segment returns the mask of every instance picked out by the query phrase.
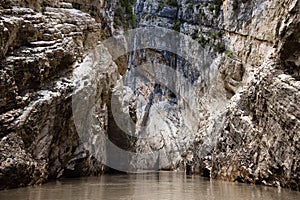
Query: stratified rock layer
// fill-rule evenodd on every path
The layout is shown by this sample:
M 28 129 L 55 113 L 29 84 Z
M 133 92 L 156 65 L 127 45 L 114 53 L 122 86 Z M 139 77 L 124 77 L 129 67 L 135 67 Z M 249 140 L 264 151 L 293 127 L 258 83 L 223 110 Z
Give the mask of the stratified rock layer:
M 1 64 L 0 73 L 0 114 L 0 141 L 0 157 L 1 161 L 0 172 L 0 189 L 11 187 L 23 186 L 41 183 L 49 179 L 54 179 L 63 176 L 79 176 L 103 173 L 104 166 L 91 155 L 82 144 L 75 127 L 72 112 L 72 97 L 74 85 L 72 78 L 73 70 L 79 66 L 88 52 L 96 46 L 99 41 L 107 36 L 101 26 L 106 23 L 101 17 L 94 18 L 89 14 L 73 8 L 74 2 L 50 1 L 5 1 L 0 4 L 0 41 L 1 45 L 0 54 Z M 89 6 L 78 7 L 90 12 Z M 97 9 L 102 9 L 99 4 Z
M 300 147 L 299 144 L 299 132 L 300 126 L 299 113 L 300 87 L 299 81 L 297 81 L 293 78 L 279 70 L 274 69 L 269 71 L 270 68 L 275 67 L 270 64 L 267 70 L 263 69 L 259 74 L 260 75 L 251 85 L 234 97 L 235 98 L 225 114 L 226 120 L 222 129 L 212 156 L 212 167 L 211 176 L 214 178 L 219 178 L 232 181 L 238 181 L 252 183 L 260 183 L 268 185 L 287 187 L 299 190 L 300 165 L 299 160 Z
M 192 171 L 198 172 L 205 176 L 227 180 L 286 187 L 299 190 L 299 139 L 300 135 L 299 106 L 300 99 L 299 94 L 300 44 L 299 30 L 300 8 L 299 1 L 292 0 L 278 1 L 239 1 L 235 0 L 217 1 L 173 1 L 163 2 L 155 0 L 138 1 L 137 12 L 141 26 L 159 26 L 167 28 L 171 28 L 191 36 L 194 40 L 210 50 L 211 55 L 218 64 L 218 73 L 214 74 L 213 65 L 206 69 L 200 69 L 198 73 L 183 62 L 176 61 L 171 55 L 164 52 L 144 53 L 141 58 L 136 56 L 137 63 L 144 62 L 148 59 L 155 63 L 162 63 L 170 66 L 192 76 L 187 76 L 187 81 L 197 80 L 192 87 L 187 89 L 190 96 L 188 103 L 198 110 L 194 116 L 185 115 L 181 121 L 179 116 L 171 118 L 177 114 L 188 112 L 182 105 L 179 109 L 175 106 L 169 111 L 165 108 L 154 108 L 162 113 L 167 111 L 170 115 L 163 120 L 168 124 L 170 130 L 165 129 L 163 134 L 155 141 L 145 142 L 139 139 L 137 143 L 138 150 L 146 149 L 153 152 L 163 149 L 168 157 L 167 161 L 160 160 L 171 169 L 179 158 L 173 155 L 183 140 L 186 145 L 183 149 L 187 152 L 182 154 L 181 163 L 190 162 Z M 149 124 L 158 124 L 149 130 L 149 134 L 157 134 L 162 128 L 158 125 L 164 123 L 154 122 L 160 115 L 150 111 Z M 178 122 L 191 123 L 193 134 L 188 134 Z M 184 133 L 185 138 L 178 141 L 175 138 Z M 171 100 L 161 105 L 173 104 Z M 196 90 L 195 94 L 188 90 Z M 223 84 L 219 83 L 220 76 Z M 227 99 L 221 95 L 226 94 Z M 180 102 L 179 96 L 176 102 Z
M 134 88 L 138 98 L 121 99 L 121 103 L 130 102 L 119 111 L 128 111 L 135 124 L 144 126 L 147 134 L 157 136 L 147 141 L 141 139 L 133 140 L 122 132 L 114 121 L 109 101 L 112 89 L 116 84 L 120 72 L 125 76 L 124 81 L 130 84 L 134 77 L 133 70 L 127 70 L 127 56 L 120 58 L 114 63 L 109 56 L 98 58 L 102 52 L 95 45 L 115 31 L 114 14 L 121 16 L 113 10 L 118 4 L 114 1 L 96 1 L 80 0 L 51 1 L 47 0 L 31 1 L 3 0 L 0 5 L 0 183 L 0 189 L 36 184 L 63 176 L 79 176 L 103 173 L 104 167 L 102 161 L 106 156 L 105 142 L 98 138 L 93 131 L 106 135 L 121 148 L 139 153 L 146 151 L 151 153 L 160 151 L 161 155 L 158 160 L 150 163 L 161 169 L 174 169 L 182 164 L 193 172 L 198 172 L 205 176 L 227 180 L 286 187 L 299 190 L 300 180 L 299 147 L 300 127 L 299 105 L 300 99 L 300 34 L 300 4 L 299 0 L 269 1 L 208 0 L 198 1 L 180 0 L 176 1 L 138 0 L 135 9 L 137 17 L 126 13 L 127 17 L 137 18 L 140 26 L 158 26 L 183 32 L 205 48 L 203 59 L 209 56 L 213 58 L 213 65 L 195 69 L 185 60 L 171 53 L 154 50 L 140 51 L 131 56 L 129 69 L 145 63 L 166 64 L 179 71 L 192 86 L 183 91 L 188 106 L 182 103 L 182 99 L 152 80 L 138 80 Z M 84 118 L 82 124 L 76 127 L 72 107 L 72 98 L 77 84 L 88 86 L 81 91 L 76 90 L 79 100 L 90 98 L 88 89 L 95 89 L 100 92 L 95 94 L 95 115 Z M 91 134 L 88 141 L 91 146 L 84 146 L 76 129 L 85 130 L 84 122 L 97 118 L 101 123 L 88 128 Z M 73 71 L 84 72 L 89 66 L 92 72 L 74 81 Z M 138 165 L 150 165 L 138 157 L 131 160 Z M 97 79 L 96 84 L 89 88 L 88 76 Z M 89 101 L 81 106 L 90 112 Z M 180 81 L 175 81 L 175 87 L 180 88 Z M 156 73 L 165 73 L 163 68 Z
M 254 2 L 237 3 L 237 1 L 228 1 L 224 3 L 225 15 L 225 29 L 229 31 L 228 36 L 231 50 L 236 54 L 236 58 L 246 67 L 246 71 L 257 66 L 255 74 L 245 86 L 232 99 L 224 115 L 225 120 L 212 155 L 212 166 L 211 177 L 227 180 L 286 187 L 299 190 L 300 186 L 300 153 L 299 143 L 300 131 L 299 106 L 300 99 L 299 64 L 299 54 L 298 50 L 300 46 L 298 33 L 299 27 L 299 12 L 300 8 L 299 1 L 288 1 Z

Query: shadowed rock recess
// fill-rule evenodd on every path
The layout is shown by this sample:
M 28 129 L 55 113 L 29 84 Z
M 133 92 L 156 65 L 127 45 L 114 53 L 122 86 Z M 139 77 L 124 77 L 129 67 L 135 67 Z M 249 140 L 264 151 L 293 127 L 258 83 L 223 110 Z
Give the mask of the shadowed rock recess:
M 77 83 L 73 71 L 84 71 L 88 65 L 96 66 L 95 73 L 98 81 L 95 99 L 95 116 L 100 124 L 92 128 L 99 134 L 106 135 L 111 141 L 122 149 L 140 154 L 145 153 L 159 153 L 157 160 L 148 161 L 142 157 L 131 157 L 128 161 L 133 168 L 158 168 L 162 170 L 184 170 L 217 179 L 285 187 L 300 191 L 300 0 L 273 0 L 269 1 L 253 0 L 138 0 L 134 1 L 114 0 L 40 0 L 34 1 L 0 0 L 0 189 L 40 184 L 48 180 L 69 177 L 96 175 L 111 171 L 104 162 L 110 155 L 106 153 L 105 141 L 97 141 L 97 137 L 92 138 L 91 148 L 84 145 L 75 127 L 75 121 L 72 108 L 72 100 Z M 199 60 L 211 57 L 210 65 L 192 66 L 188 60 L 170 52 L 153 49 L 140 50 L 113 60 L 97 48 L 103 40 L 133 27 L 153 27 L 153 26 L 176 30 L 189 36 L 204 49 Z M 149 63 L 159 66 L 166 65 L 182 74 L 189 86 L 176 92 L 155 80 L 155 76 L 136 76 L 136 70 Z M 119 112 L 128 112 L 135 124 L 135 137 L 126 135 L 118 126 L 112 115 L 111 96 L 119 86 L 125 86 L 134 92 L 132 96 L 128 95 L 121 99 Z M 169 82 L 177 89 L 181 87 L 182 80 L 176 78 Z M 162 68 L 154 71 L 165 77 L 169 74 Z M 141 132 L 141 126 L 148 139 L 138 138 Z M 81 98 L 88 97 L 88 91 L 83 91 Z M 86 81 L 83 76 L 82 84 Z

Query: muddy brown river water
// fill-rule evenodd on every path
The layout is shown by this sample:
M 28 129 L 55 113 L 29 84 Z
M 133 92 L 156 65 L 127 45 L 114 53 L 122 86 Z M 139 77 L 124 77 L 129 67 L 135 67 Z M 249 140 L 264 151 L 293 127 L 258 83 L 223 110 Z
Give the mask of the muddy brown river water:
M 93 177 L 73 179 L 66 179 L 45 184 L 41 186 L 22 188 L 0 191 L 0 200 L 99 200 L 146 200 L 150 199 L 157 200 L 188 200 L 192 199 L 231 200 L 269 200 L 273 199 L 300 200 L 300 192 L 292 191 L 287 189 L 237 183 L 227 182 L 215 180 L 211 180 L 198 176 L 188 176 L 182 173 L 170 172 L 159 172 L 157 173 L 138 174 L 128 175 L 106 175 L 99 177 Z

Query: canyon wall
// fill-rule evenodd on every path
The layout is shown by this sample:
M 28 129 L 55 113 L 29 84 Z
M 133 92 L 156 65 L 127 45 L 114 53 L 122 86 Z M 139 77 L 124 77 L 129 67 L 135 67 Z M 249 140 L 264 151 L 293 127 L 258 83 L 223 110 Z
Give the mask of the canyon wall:
M 0 189 L 37 184 L 56 178 L 101 174 L 106 171 L 105 161 L 108 155 L 105 141 L 93 133 L 105 135 L 120 148 L 140 154 L 146 152 L 152 154 L 158 153 L 158 157 L 149 161 L 142 157 L 129 157 L 132 168 L 177 169 L 190 167 L 192 172 L 219 179 L 286 187 L 299 190 L 299 156 L 300 118 L 299 114 L 300 90 L 299 75 L 300 6 L 297 0 L 250 1 L 224 0 L 139 0 L 132 6 L 133 1 L 89 1 L 81 0 L 49 1 L 45 0 L 33 1 L 3 0 L 0 5 L 0 101 Z M 160 27 L 178 31 L 189 36 L 201 49 L 198 59 L 207 61 L 193 66 L 188 59 L 171 52 L 154 49 L 141 50 L 113 59 L 101 46 L 101 42 L 112 35 L 122 34 L 124 29 L 134 27 Z M 128 112 L 136 126 L 134 137 L 128 137 L 119 127 L 112 114 L 111 97 L 119 86 L 126 86 L 126 93 L 131 89 L 134 97 L 119 98 L 120 112 Z M 136 70 L 147 64 L 161 66 L 149 76 L 136 76 Z M 182 75 L 170 80 L 166 66 Z M 159 74 L 167 78 L 161 85 L 153 74 Z M 77 131 L 90 133 L 86 141 Z M 85 127 L 93 120 L 98 121 L 96 126 Z M 141 133 L 150 136 L 147 140 L 138 137 Z M 90 88 L 97 92 L 90 98 Z M 90 101 L 94 102 L 95 107 L 90 108 Z M 86 147 L 85 142 L 92 145 Z
M 0 188 L 16 187 L 42 183 L 47 180 L 54 179 L 64 176 L 68 177 L 100 174 L 104 172 L 105 166 L 84 147 L 75 127 L 72 111 L 72 97 L 74 93 L 75 82 L 73 73 L 75 69 L 85 68 L 87 62 L 91 60 L 95 63 L 102 61 L 92 55 L 100 53 L 95 50 L 97 43 L 111 35 L 110 24 L 112 19 L 104 12 L 111 7 L 110 2 L 88 1 L 1 1 L 0 8 L 0 40 L 1 46 L 0 55 L 1 63 L 0 86 L 1 90 L 0 95 L 0 122 Z M 109 94 L 110 88 L 118 74 L 116 65 L 112 61 L 108 61 L 99 66 L 107 76 L 98 77 L 103 83 L 100 88 L 107 88 L 99 94 L 103 98 Z M 105 114 L 102 119 L 107 121 Z M 109 112 L 104 108 L 103 113 Z M 102 126 L 102 133 L 106 132 Z
M 299 136 L 300 132 L 299 125 L 299 102 L 300 98 L 299 71 L 299 12 L 300 6 L 299 1 L 248 1 L 241 3 L 234 1 L 224 1 L 224 22 L 227 35 L 228 46 L 234 54 L 233 58 L 238 59 L 247 70 L 255 70 L 254 75 L 247 83 L 233 98 L 225 113 L 225 121 L 215 148 L 212 155 L 212 166 L 211 177 L 228 180 L 255 183 L 261 183 L 267 185 L 286 187 L 299 190 L 299 166 Z
M 238 1 L 234 0 L 222 1 L 167 1 L 147 0 L 137 2 L 136 13 L 139 18 L 139 27 L 157 26 L 175 30 L 184 33 L 203 46 L 207 53 L 204 57 L 211 56 L 213 64 L 207 68 L 199 67 L 199 73 L 181 58 L 161 51 L 147 51 L 142 55 L 136 55 L 137 63 L 150 62 L 161 63 L 170 66 L 184 74 L 194 74 L 187 77 L 185 81 L 194 82 L 192 87 L 186 89 L 188 104 L 192 106 L 192 111 L 180 104 L 180 95 L 175 97 L 177 102 L 174 106 L 171 96 L 167 97 L 167 106 L 164 99 L 159 101 L 165 104 L 150 111 L 149 125 L 150 129 L 145 131 L 150 135 L 161 131 L 160 139 L 146 142 L 138 139 L 137 146 L 138 150 L 159 151 L 160 155 L 161 168 L 173 169 L 181 166 L 185 167 L 189 165 L 193 172 L 220 179 L 285 187 L 299 190 L 299 111 L 298 107 L 299 101 L 299 1 Z M 167 126 L 160 122 L 163 115 Z M 183 127 L 187 124 L 191 126 L 188 130 Z M 193 111 L 194 115 L 185 115 Z M 173 107 L 170 112 L 167 107 Z

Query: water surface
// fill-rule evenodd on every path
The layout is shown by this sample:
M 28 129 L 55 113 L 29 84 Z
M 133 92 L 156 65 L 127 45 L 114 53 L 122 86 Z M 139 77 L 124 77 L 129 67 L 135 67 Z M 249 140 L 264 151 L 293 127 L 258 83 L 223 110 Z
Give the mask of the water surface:
M 292 191 L 287 189 L 283 189 L 261 186 L 211 180 L 198 176 L 187 176 L 182 173 L 170 172 L 160 172 L 158 173 L 153 173 L 129 175 L 106 175 L 99 177 L 94 177 L 75 179 L 67 179 L 49 183 L 39 186 L 0 191 L 0 200 L 97 200 L 146 200 L 150 199 L 161 200 L 185 200 L 195 199 L 230 200 L 269 200 L 273 199 L 300 200 L 300 192 Z

